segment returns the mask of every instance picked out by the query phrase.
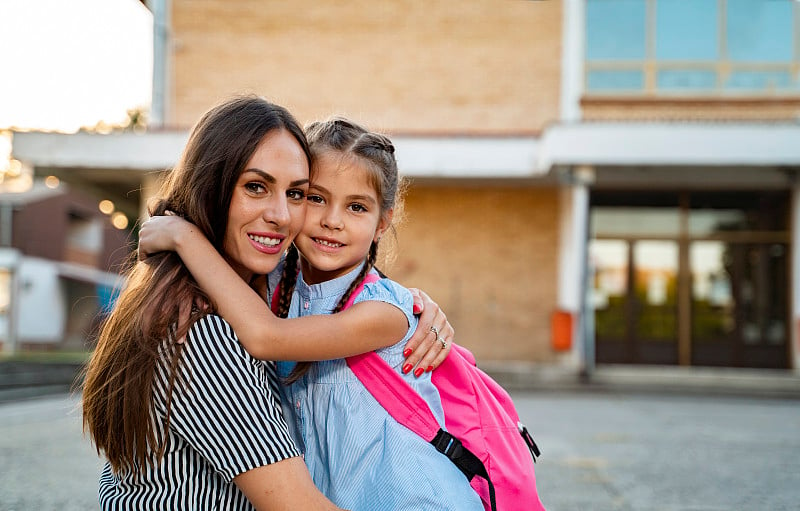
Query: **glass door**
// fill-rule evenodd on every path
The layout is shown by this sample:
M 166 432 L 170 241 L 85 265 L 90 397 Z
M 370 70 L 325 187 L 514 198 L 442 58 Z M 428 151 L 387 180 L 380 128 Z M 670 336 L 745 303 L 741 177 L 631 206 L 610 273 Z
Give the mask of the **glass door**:
M 691 243 L 690 260 L 692 278 L 692 365 L 781 368 L 786 367 L 787 358 L 788 276 L 788 245 L 781 243 L 736 243 L 716 241 L 699 241 Z
M 653 191 L 639 190 L 596 190 L 591 192 L 589 266 L 594 281 L 590 291 L 594 312 L 595 354 L 597 363 L 670 364 L 770 368 L 785 368 L 789 366 L 791 276 L 790 271 L 790 195 L 784 190 Z
M 590 241 L 589 248 L 590 266 L 593 272 L 593 284 L 591 294 L 591 301 L 595 314 L 594 324 L 596 341 L 595 345 L 596 361 L 613 363 L 630 362 L 631 356 L 629 344 L 630 331 L 629 262 L 630 255 L 629 244 L 626 240 L 595 240 Z
M 675 364 L 678 359 L 678 243 L 673 241 L 639 240 L 593 240 L 590 244 L 590 255 L 594 273 L 592 299 L 595 315 L 596 361 L 602 363 Z
M 637 363 L 678 364 L 678 268 L 679 264 L 678 243 L 674 241 L 654 241 L 640 240 L 633 243 L 633 282 L 632 295 L 634 315 L 632 319 L 633 331 L 634 356 Z

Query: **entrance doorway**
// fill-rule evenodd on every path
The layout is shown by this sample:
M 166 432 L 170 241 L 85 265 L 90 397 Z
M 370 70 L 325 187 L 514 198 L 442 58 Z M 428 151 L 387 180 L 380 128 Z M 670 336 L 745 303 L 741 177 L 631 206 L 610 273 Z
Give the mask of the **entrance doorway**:
M 591 221 L 592 235 L 589 245 L 589 264 L 593 277 L 591 300 L 595 315 L 595 350 L 597 363 L 655 364 L 783 368 L 788 367 L 789 317 L 789 289 L 788 194 L 772 192 L 657 192 L 595 192 L 592 197 Z
M 678 276 L 678 248 L 676 242 L 668 241 L 604 239 L 591 242 L 590 252 L 595 269 L 595 310 L 596 350 L 598 362 L 678 364 L 677 284 Z

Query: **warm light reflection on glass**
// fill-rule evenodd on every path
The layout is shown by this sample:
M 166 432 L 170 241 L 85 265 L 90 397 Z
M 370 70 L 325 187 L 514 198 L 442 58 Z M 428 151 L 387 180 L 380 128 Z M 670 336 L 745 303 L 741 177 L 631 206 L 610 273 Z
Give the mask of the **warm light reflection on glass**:
M 4 190 L 8 192 L 16 193 L 20 193 L 28 191 L 33 185 L 33 177 L 27 174 L 23 174 L 18 177 L 8 180 L 4 182 Z
M 17 177 L 21 175 L 22 171 L 22 164 L 19 160 L 11 159 L 8 164 L 8 168 L 7 173 L 10 177 Z
M 111 200 L 106 199 L 99 202 L 98 207 L 101 212 L 109 216 L 113 211 L 114 213 L 115 205 Z
M 125 214 L 120 212 L 115 212 L 111 217 L 111 221 L 113 226 L 120 230 L 125 229 L 128 225 L 128 219 Z
M 12 150 L 11 133 L 9 130 L 0 130 L 0 158 L 8 158 L 10 155 Z
M 46 177 L 44 181 L 45 185 L 46 186 L 51 189 L 54 189 L 58 187 L 60 183 L 60 181 L 58 177 L 51 175 Z

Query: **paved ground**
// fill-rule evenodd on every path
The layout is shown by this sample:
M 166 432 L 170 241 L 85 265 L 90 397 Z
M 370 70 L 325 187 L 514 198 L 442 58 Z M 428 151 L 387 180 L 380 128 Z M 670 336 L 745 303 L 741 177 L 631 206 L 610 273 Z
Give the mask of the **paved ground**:
M 800 401 L 766 398 L 578 392 L 514 392 L 522 416 L 532 430 L 544 454 L 537 466 L 538 491 L 550 511 L 579 510 L 705 511 L 720 510 L 798 510 L 800 504 Z M 82 436 L 76 398 L 61 395 L 0 404 L 0 511 L 96 510 L 96 480 L 101 464 L 87 441 Z
M 82 436 L 80 415 L 77 399 L 62 394 L 57 396 L 0 404 L 0 485 L 0 511 L 47 511 L 51 510 L 78 511 L 98 509 L 96 494 L 97 488 L 97 478 L 102 464 L 88 442 Z
M 541 394 L 515 396 L 518 404 L 530 423 L 535 424 L 537 440 L 545 453 L 537 467 L 539 491 L 549 510 L 614 510 L 671 511 L 800 510 L 800 401 L 786 400 L 720 397 L 607 394 Z

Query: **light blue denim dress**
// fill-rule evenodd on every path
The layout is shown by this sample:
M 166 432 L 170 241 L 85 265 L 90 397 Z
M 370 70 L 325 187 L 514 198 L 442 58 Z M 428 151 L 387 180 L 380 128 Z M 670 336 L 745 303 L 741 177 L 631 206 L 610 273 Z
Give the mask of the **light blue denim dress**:
M 282 388 L 286 421 L 297 446 L 304 454 L 306 464 L 317 487 L 338 506 L 355 511 L 443 510 L 482 511 L 483 507 L 477 494 L 454 464 L 431 445 L 393 419 L 359 381 L 343 359 L 316 362 L 310 371 L 294 384 Z M 366 285 L 354 303 L 375 299 L 395 305 L 406 314 L 410 327 L 405 337 L 397 344 L 376 351 L 397 371 L 402 372 L 404 346 L 416 327 L 417 321 L 412 312 L 413 300 L 409 291 L 393 281 L 383 279 Z M 324 283 L 308 286 L 299 275 L 291 306 L 290 317 L 330 313 L 361 268 L 347 275 Z M 417 379 L 410 373 L 404 377 L 428 403 L 441 425 L 443 418 L 440 398 L 427 373 Z M 287 377 L 294 364 L 290 362 L 278 362 L 279 376 Z

